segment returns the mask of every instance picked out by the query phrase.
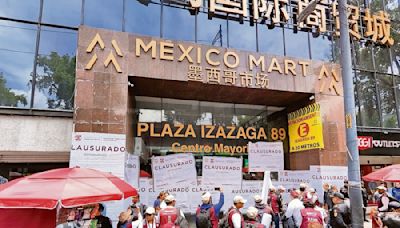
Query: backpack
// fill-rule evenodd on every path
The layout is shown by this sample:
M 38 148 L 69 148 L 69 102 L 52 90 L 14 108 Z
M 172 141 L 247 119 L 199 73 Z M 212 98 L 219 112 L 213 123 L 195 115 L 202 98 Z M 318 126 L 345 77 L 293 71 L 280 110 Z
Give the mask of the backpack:
M 231 209 L 230 207 L 224 215 L 223 216 L 221 220 L 220 218 L 219 225 L 218 223 L 219 228 L 228 228 L 230 227 L 229 222 L 230 213 L 235 210 L 234 209 L 232 206 Z
M 263 226 L 262 224 L 257 222 L 245 221 L 244 226 L 244 228 L 264 228 L 264 224 Z
M 159 214 L 160 218 L 159 217 L 160 221 L 159 226 L 161 228 L 188 228 L 189 226 L 187 220 L 183 217 L 181 215 L 180 209 L 178 208 L 165 208 L 161 210 Z
M 212 209 L 213 211 L 213 207 L 211 207 L 207 209 L 203 209 L 199 208 L 199 210 L 197 214 L 196 215 L 196 222 L 197 228 L 211 228 L 212 226 L 210 213 Z

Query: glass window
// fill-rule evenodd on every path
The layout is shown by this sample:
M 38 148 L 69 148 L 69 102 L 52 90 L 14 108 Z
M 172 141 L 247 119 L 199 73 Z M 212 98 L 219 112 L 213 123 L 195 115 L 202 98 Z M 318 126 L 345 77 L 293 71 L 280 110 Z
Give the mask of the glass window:
M 286 29 L 284 30 L 285 38 L 285 43 L 286 55 L 288 56 L 307 59 L 310 59 L 309 52 L 308 38 L 308 34 L 309 33 L 300 31 L 296 33 L 294 33 L 292 29 Z
M 354 42 L 355 61 L 357 69 L 364 69 L 373 71 L 374 69 L 374 67 L 372 57 L 372 47 L 370 46 L 366 46 L 365 43 L 359 42 Z
M 125 31 L 127 32 L 140 34 L 159 37 L 160 35 L 160 14 L 161 6 L 158 4 L 153 4 L 151 3 L 147 5 L 142 4 L 136 0 L 125 1 Z
M 94 27 L 110 29 L 115 30 L 122 30 L 123 6 L 123 0 L 85 0 L 84 13 L 84 24 Z
M 72 30 L 51 28 L 47 27 L 42 27 L 39 48 L 39 54 L 37 62 L 36 90 L 34 100 L 34 107 L 37 108 L 62 109 L 73 109 L 75 77 L 75 52 L 77 44 L 77 33 Z
M 31 95 L 31 74 L 33 70 L 35 47 L 37 32 L 37 27 L 32 25 L 4 21 L 0 21 L 0 102 L 0 106 L 4 106 L 23 107 L 28 108 L 29 106 Z
M 180 40 L 194 42 L 195 40 L 195 16 L 191 15 L 190 14 L 189 10 L 170 7 L 165 5 L 163 8 L 163 38 L 175 40 Z
M 391 62 L 390 60 L 389 49 L 384 47 L 374 47 L 374 58 L 376 70 L 377 72 L 386 73 L 392 73 Z
M 327 36 L 319 35 L 321 36 L 315 37 L 317 38 L 311 37 L 311 53 L 312 59 L 317 60 L 329 61 L 333 61 L 332 52 L 333 43 L 329 40 Z
M 386 7 L 388 12 L 391 19 L 391 36 L 394 40 L 395 41 L 393 46 L 391 49 L 392 58 L 393 62 L 392 61 L 393 73 L 396 75 L 400 75 L 400 33 L 398 32 L 400 29 L 400 1 L 396 0 L 388 0 L 387 3 Z
M 258 24 L 257 28 L 258 30 L 258 41 L 259 51 L 271 54 L 279 55 L 283 56 L 284 54 L 283 33 L 282 28 L 276 27 L 272 29 L 268 29 L 267 25 L 263 24 Z
M 353 82 L 354 94 L 355 102 L 356 118 L 357 126 L 362 126 L 361 122 L 360 111 L 360 106 L 359 95 L 358 91 L 357 78 L 355 73 L 353 70 L 352 74 Z
M 374 127 L 380 127 L 380 120 L 378 108 L 378 105 L 375 81 L 373 73 L 361 71 L 356 72 L 357 78 L 357 89 L 358 99 L 360 110 L 360 114 L 359 116 L 361 120 L 361 126 Z
M 53 24 L 63 25 L 70 26 L 78 26 L 81 21 L 81 14 L 82 0 L 64 0 L 60 1 L 60 0 L 56 1 L 52 0 L 44 0 L 43 5 L 43 9 L 42 22 Z
M 394 87 L 396 91 L 397 103 L 397 109 L 399 113 L 400 111 L 400 77 L 398 76 L 394 76 L 394 83 L 395 83 Z
M 40 0 L 0 0 L 0 15 L 1 17 L 5 17 L 17 19 L 34 21 L 38 21 L 40 8 Z
M 255 26 L 251 26 L 249 25 L 249 21 L 243 21 L 245 22 L 241 25 L 238 21 L 234 21 L 230 20 L 228 26 L 229 26 L 228 31 L 229 46 L 230 48 L 234 48 L 251 51 L 256 51 L 256 30 Z
M 215 18 L 215 17 L 210 20 L 209 21 L 208 16 L 206 13 L 200 12 L 197 16 L 197 26 L 198 30 L 197 35 L 197 42 L 201 44 L 212 45 L 223 47 L 227 47 L 227 21 L 223 19 Z
M 382 115 L 382 127 L 395 128 L 398 126 L 398 122 L 397 117 L 395 99 L 394 94 L 393 79 L 391 75 L 383 74 L 377 74 L 377 80 L 379 95 L 380 102 Z

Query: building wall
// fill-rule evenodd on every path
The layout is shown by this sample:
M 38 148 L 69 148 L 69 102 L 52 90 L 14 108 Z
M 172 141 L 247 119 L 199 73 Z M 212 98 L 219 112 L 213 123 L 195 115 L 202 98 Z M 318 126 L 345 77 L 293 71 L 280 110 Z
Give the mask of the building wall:
M 69 153 L 71 145 L 72 125 L 72 118 L 54 117 L 22 116 L 4 115 L 0 115 L 0 162 L 35 162 L 39 161 L 44 162 L 69 162 Z

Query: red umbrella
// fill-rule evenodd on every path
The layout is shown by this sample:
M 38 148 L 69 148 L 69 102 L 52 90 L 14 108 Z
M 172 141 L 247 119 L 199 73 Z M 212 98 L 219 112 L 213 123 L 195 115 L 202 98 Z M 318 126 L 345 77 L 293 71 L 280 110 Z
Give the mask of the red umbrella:
M 0 185 L 0 208 L 31 208 L 52 209 L 56 208 L 59 203 L 63 207 L 72 207 L 106 201 L 119 200 L 138 194 L 135 188 L 119 178 L 111 174 L 91 169 L 81 168 L 61 168 L 35 174 L 14 180 L 5 184 Z
M 400 182 L 400 164 L 395 164 L 397 165 L 393 165 L 382 168 L 365 176 L 363 176 L 363 180 L 368 181 L 377 181 L 396 182 Z

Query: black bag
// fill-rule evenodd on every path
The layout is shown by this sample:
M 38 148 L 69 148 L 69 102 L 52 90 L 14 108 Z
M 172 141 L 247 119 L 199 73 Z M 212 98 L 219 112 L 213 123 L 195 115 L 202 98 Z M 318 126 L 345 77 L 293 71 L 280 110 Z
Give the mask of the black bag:
M 196 222 L 197 228 L 211 228 L 212 226 L 210 215 L 210 210 L 213 208 L 203 209 L 200 208 L 200 210 L 198 214 L 196 214 Z

